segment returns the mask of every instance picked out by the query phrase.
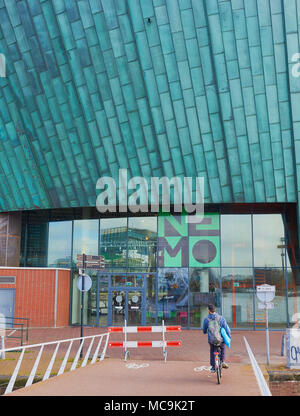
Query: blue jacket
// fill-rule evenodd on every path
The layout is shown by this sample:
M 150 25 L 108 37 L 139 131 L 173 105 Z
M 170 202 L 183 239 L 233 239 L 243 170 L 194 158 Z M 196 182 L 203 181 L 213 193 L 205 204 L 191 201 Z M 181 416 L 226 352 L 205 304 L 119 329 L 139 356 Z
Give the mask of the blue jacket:
M 207 318 L 204 319 L 203 326 L 203 333 L 206 334 L 208 329 L 208 325 L 209 319 L 215 319 L 216 317 L 219 319 L 219 323 L 221 328 L 223 327 L 225 330 L 228 336 L 231 337 L 231 332 L 229 327 L 224 317 L 219 315 L 216 313 L 214 314 L 209 314 Z M 210 344 L 209 333 L 208 335 L 208 341 Z

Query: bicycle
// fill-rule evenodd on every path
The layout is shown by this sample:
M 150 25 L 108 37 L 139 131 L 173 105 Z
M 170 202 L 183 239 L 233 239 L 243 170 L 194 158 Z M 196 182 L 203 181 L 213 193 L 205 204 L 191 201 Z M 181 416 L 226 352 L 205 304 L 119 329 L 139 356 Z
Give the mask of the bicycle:
M 219 385 L 221 381 L 222 369 L 222 363 L 220 359 L 221 349 L 218 345 L 217 349 L 218 350 L 214 352 L 215 358 L 215 368 L 217 376 L 217 381 Z

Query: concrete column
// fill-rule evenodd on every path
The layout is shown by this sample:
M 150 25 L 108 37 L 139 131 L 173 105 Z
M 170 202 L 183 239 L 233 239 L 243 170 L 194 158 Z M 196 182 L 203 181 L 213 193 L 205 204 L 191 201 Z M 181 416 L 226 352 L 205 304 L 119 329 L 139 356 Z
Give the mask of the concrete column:
M 10 213 L 0 213 L 0 266 L 15 267 L 19 267 L 20 261 L 21 230 L 21 226 L 22 212 L 12 212 Z

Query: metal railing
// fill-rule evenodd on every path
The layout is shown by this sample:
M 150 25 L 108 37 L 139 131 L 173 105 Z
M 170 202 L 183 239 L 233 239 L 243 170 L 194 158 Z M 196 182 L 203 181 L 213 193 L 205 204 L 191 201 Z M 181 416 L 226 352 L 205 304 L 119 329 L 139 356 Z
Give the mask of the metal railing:
M 45 346 L 55 345 L 55 348 L 49 363 L 41 381 L 47 380 L 50 376 L 57 354 L 60 345 L 64 343 L 69 343 L 60 367 L 56 375 L 59 375 L 64 373 L 67 363 L 74 341 L 80 340 L 80 343 L 69 371 L 72 371 L 76 369 L 85 340 L 90 340 L 87 350 L 80 367 L 85 367 L 90 357 L 95 339 L 99 339 L 96 347 L 92 355 L 90 363 L 92 364 L 96 362 L 98 357 L 101 362 L 104 358 L 106 353 L 109 337 L 109 333 L 104 333 L 104 334 L 88 336 L 42 343 L 13 348 L 11 348 L 0 350 L 0 353 L 15 352 L 20 350 L 20 355 L 15 368 L 10 379 L 6 389 L 4 395 L 12 392 L 16 380 L 22 363 L 25 351 L 34 348 L 40 347 L 39 351 L 36 358 L 26 383 L 25 388 L 29 386 L 33 383 Z M 101 354 L 99 353 L 102 342 L 102 340 L 106 337 L 104 345 Z
M 21 340 L 21 347 L 23 344 L 23 337 L 24 327 L 25 323 L 17 323 L 14 321 L 26 321 L 26 341 L 28 341 L 29 333 L 29 318 L 19 317 L 1 317 L 0 315 L 0 325 L 3 319 L 6 325 L 10 325 L 13 326 L 5 329 L 14 329 L 18 330 L 20 328 L 15 328 L 15 326 L 20 326 L 21 336 L 19 337 L 8 336 L 6 337 L 16 338 L 20 338 Z

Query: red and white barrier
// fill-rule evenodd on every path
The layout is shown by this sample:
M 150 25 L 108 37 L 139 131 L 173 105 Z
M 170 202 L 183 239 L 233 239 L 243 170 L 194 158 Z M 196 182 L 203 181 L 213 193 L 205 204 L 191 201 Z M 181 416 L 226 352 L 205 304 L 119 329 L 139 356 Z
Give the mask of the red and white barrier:
M 181 326 L 153 326 L 141 327 L 133 326 L 127 327 L 129 326 L 126 326 L 122 327 L 112 327 L 108 328 L 109 332 L 118 333 L 125 333 L 154 332 L 161 332 L 165 331 L 166 332 L 176 332 L 181 330 Z
M 128 348 L 150 347 L 154 347 L 163 348 L 163 354 L 166 363 L 167 355 L 166 347 L 177 347 L 181 346 L 181 341 L 165 341 L 165 332 L 174 332 L 181 331 L 181 326 L 165 326 L 163 321 L 161 326 L 149 326 L 145 327 L 132 326 L 128 327 L 125 320 L 125 327 L 109 327 L 108 330 L 111 333 L 125 333 L 125 340 L 121 341 L 109 342 L 108 346 L 112 348 L 120 347 L 125 349 L 125 362 L 129 353 Z M 163 339 L 156 341 L 127 341 L 127 333 L 148 333 L 150 332 L 157 333 L 162 333 Z
M 109 342 L 109 347 L 120 347 L 124 348 L 129 347 L 129 348 L 148 347 L 158 347 L 163 348 L 161 347 L 181 346 L 181 341 L 163 341 L 157 340 L 159 341 L 137 341 Z

